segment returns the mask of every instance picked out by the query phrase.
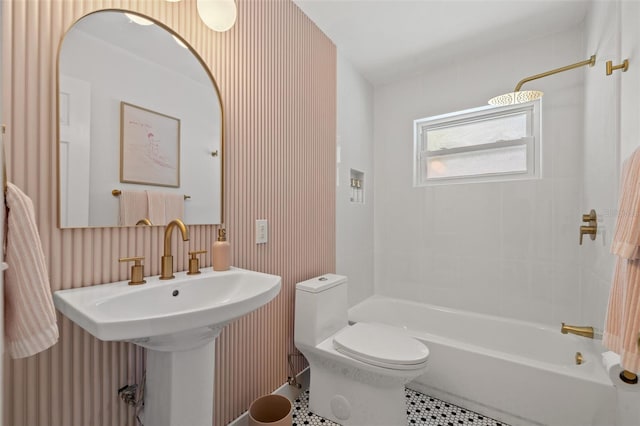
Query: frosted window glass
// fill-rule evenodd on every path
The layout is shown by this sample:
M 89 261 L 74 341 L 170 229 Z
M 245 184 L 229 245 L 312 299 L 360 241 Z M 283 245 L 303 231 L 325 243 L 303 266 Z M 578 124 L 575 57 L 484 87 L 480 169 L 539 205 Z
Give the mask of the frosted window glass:
M 500 107 L 481 107 L 414 120 L 414 186 L 420 186 L 529 179 L 535 179 L 541 176 L 541 160 L 542 144 L 541 139 L 540 100 L 525 104 Z
M 513 146 L 454 154 L 443 156 L 432 156 L 427 159 L 426 165 L 427 179 L 440 178 L 445 178 L 502 173 L 518 173 L 527 171 L 527 149 L 526 145 Z
M 515 140 L 527 136 L 527 116 L 524 112 L 520 114 L 505 116 L 446 127 L 428 129 L 426 133 L 428 151 L 436 151 L 440 149 L 464 147 L 484 144 L 504 140 Z

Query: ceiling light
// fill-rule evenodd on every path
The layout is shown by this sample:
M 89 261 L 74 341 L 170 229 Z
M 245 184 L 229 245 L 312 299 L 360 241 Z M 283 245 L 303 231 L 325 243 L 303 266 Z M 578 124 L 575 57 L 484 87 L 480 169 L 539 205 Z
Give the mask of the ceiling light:
M 215 31 L 222 32 L 229 30 L 234 25 L 237 14 L 237 8 L 234 0 L 197 0 L 197 7 L 198 13 L 203 22 L 210 28 Z
M 543 92 L 537 91 L 522 91 L 520 90 L 523 84 L 530 81 L 538 79 L 569 70 L 588 65 L 592 67 L 595 66 L 596 56 L 592 55 L 590 59 L 573 64 L 558 68 L 522 79 L 516 86 L 513 92 L 500 95 L 490 99 L 488 103 L 492 105 L 500 106 L 524 103 L 542 98 Z

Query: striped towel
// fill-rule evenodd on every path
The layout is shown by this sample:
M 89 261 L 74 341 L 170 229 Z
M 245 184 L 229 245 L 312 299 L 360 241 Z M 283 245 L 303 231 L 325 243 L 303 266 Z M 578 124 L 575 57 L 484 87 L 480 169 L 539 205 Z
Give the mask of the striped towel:
M 184 220 L 184 205 L 185 207 L 184 195 L 180 193 L 165 193 L 165 211 L 166 215 L 167 223 L 172 220 L 177 219 Z
M 179 193 L 175 193 L 152 191 L 147 191 L 148 203 L 148 210 L 149 218 L 154 225 L 165 225 L 176 218 L 182 220 L 184 217 L 184 195 Z
M 5 274 L 5 343 L 8 353 L 14 358 L 27 357 L 47 349 L 58 341 L 58 330 L 46 264 L 35 220 L 33 202 L 17 187 L 8 181 L 6 196 L 7 207 L 6 260 L 9 266 Z
M 640 373 L 640 355 L 638 351 L 638 341 L 640 329 L 640 260 L 618 258 L 615 265 L 613 282 L 610 292 L 609 303 L 603 341 L 604 346 L 620 355 L 620 365 L 626 370 L 636 373 Z
M 618 208 L 618 214 L 612 243 L 611 252 L 625 259 L 640 259 L 640 149 L 634 152 L 623 164 L 622 176 L 620 190 L 620 198 Z
M 140 220 L 148 217 L 147 195 L 146 191 L 137 191 L 123 190 L 120 195 L 119 204 L 119 226 L 134 226 Z M 156 224 L 156 222 L 151 218 L 152 223 Z
M 165 212 L 165 198 L 164 193 L 155 191 L 146 191 L 147 195 L 148 205 L 148 217 L 154 225 L 166 225 L 168 221 L 167 220 Z
M 616 260 L 613 280 L 610 291 L 607 315 L 603 337 L 603 345 L 610 350 L 620 355 L 622 368 L 635 373 L 640 372 L 640 355 L 638 346 L 640 329 L 640 149 L 637 149 L 625 162 L 623 166 L 618 214 L 612 243 L 611 252 L 616 255 Z

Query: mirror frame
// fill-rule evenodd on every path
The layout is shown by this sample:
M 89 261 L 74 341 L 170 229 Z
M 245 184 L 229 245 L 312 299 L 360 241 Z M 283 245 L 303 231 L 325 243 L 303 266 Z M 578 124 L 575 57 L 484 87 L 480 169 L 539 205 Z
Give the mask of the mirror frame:
M 56 126 L 56 192 L 57 198 L 56 207 L 56 218 L 57 228 L 62 230 L 69 229 L 89 229 L 112 228 L 119 228 L 136 227 L 123 225 L 105 226 L 61 227 L 61 199 L 60 176 L 60 55 L 64 40 L 71 29 L 81 20 L 93 14 L 107 11 L 127 13 L 132 14 L 151 21 L 155 24 L 172 34 L 183 42 L 187 48 L 200 64 L 208 76 L 218 96 L 218 101 L 220 109 L 220 217 L 220 223 L 192 224 L 186 223 L 187 226 L 192 225 L 196 225 L 215 226 L 224 224 L 224 205 L 225 193 L 224 189 L 225 163 L 225 116 L 222 99 L 219 87 L 208 65 L 192 45 L 173 29 L 155 18 L 145 15 L 140 12 L 117 8 L 107 8 L 105 9 L 99 9 L 85 14 L 74 20 L 64 32 L 58 44 L 56 59 L 56 92 L 55 96 Z M 152 225 L 155 226 L 164 226 L 162 225 Z

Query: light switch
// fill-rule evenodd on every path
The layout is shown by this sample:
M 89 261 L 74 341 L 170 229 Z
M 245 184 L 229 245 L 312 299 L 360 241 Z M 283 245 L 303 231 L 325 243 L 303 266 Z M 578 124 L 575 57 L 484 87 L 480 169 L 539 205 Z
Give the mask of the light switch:
M 256 222 L 256 244 L 260 244 L 267 243 L 268 239 L 268 223 L 266 219 L 257 219 Z

